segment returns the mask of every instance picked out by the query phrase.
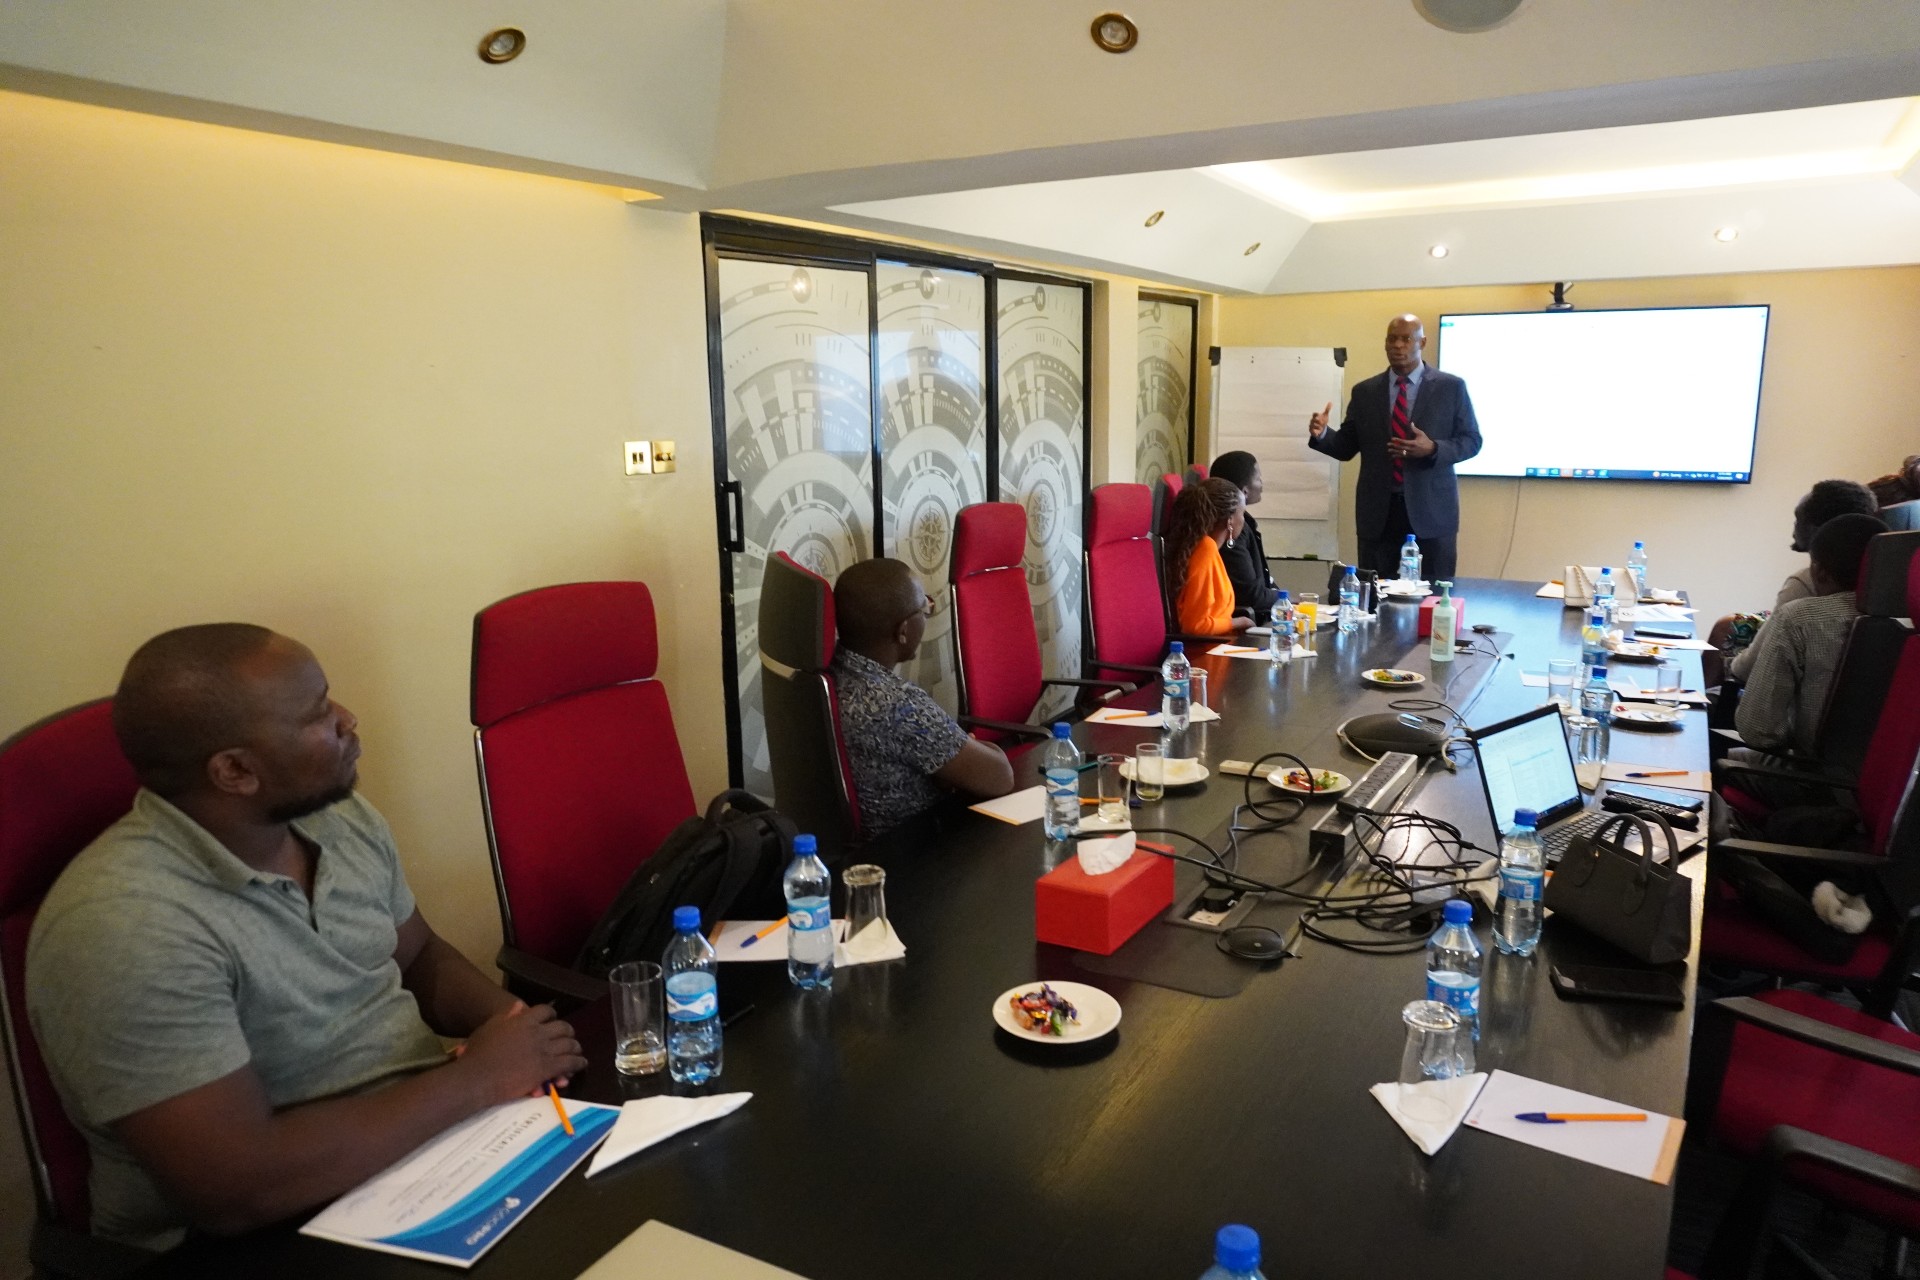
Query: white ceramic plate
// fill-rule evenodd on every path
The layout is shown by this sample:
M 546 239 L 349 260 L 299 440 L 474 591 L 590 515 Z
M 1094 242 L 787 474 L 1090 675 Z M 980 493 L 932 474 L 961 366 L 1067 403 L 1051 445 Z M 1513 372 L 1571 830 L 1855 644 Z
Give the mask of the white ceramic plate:
M 1376 687 L 1399 690 L 1416 688 L 1425 683 L 1425 677 L 1418 673 L 1401 669 L 1369 669 L 1361 673 L 1361 678 L 1367 683 Z M 1402 677 L 1398 680 L 1391 677 Z
M 1116 1029 L 1122 1018 L 1121 1006 L 1113 996 L 1103 990 L 1081 983 L 1058 981 L 1046 983 L 1032 981 L 1009 989 L 996 998 L 992 1012 L 995 1023 L 1015 1037 L 1041 1044 L 1061 1045 L 1090 1042 Z M 1014 998 L 1037 990 L 1044 984 L 1075 1006 L 1079 1020 L 1068 1024 L 1062 1036 L 1044 1035 L 1021 1026 L 1009 1003 Z
M 1285 781 L 1286 774 L 1294 768 L 1289 765 L 1282 765 L 1272 770 L 1266 777 L 1269 782 L 1280 789 L 1298 795 L 1316 797 L 1329 797 L 1337 795 L 1349 788 L 1353 784 L 1349 778 L 1335 771 L 1327 770 L 1312 770 L 1316 776 L 1323 772 L 1330 774 L 1334 781 L 1329 785 L 1315 789 L 1298 786 Z
M 1186 758 L 1174 758 L 1165 761 L 1163 785 L 1173 787 L 1195 785 L 1206 780 L 1210 771 L 1196 759 Z M 1121 765 L 1122 776 L 1130 780 L 1136 780 L 1135 757 L 1128 757 Z
M 1664 655 L 1658 646 L 1642 642 L 1624 641 L 1608 651 L 1610 656 L 1615 660 L 1629 662 L 1645 662 L 1650 663 L 1659 661 Z
M 1664 730 L 1677 729 L 1685 712 L 1682 708 L 1634 705 L 1630 706 L 1616 706 L 1612 712 L 1612 722 L 1631 729 L 1648 730 Z

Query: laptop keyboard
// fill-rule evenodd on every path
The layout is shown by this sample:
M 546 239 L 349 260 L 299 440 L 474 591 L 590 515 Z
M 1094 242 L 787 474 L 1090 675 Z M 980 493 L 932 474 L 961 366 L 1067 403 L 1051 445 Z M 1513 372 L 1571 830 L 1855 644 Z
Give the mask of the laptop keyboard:
M 1607 821 L 1619 815 L 1602 810 L 1591 810 L 1577 817 L 1557 825 L 1541 835 L 1547 866 L 1556 866 L 1573 840 L 1579 835 L 1591 835 Z

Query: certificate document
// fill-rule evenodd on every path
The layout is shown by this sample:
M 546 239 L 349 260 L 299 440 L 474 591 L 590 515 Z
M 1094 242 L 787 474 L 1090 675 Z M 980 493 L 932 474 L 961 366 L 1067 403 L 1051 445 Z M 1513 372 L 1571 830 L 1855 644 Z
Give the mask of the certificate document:
M 619 1107 L 563 1099 L 576 1133 L 567 1136 L 548 1096 L 502 1104 L 482 1112 L 443 1133 L 332 1204 L 301 1228 L 302 1234 L 462 1267 L 471 1266 L 605 1139 L 619 1114 Z

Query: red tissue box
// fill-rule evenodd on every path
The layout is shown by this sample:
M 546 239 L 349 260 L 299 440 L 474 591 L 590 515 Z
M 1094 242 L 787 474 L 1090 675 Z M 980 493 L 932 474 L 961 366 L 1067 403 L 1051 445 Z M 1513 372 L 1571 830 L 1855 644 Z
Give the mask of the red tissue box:
M 1081 869 L 1077 858 L 1069 858 L 1036 882 L 1036 940 L 1108 956 L 1147 923 L 1173 903 L 1175 884 L 1173 860 L 1136 849 L 1130 860 L 1106 875 L 1090 876 Z
M 1417 635 L 1423 639 L 1431 636 L 1432 611 L 1440 597 L 1430 595 L 1420 604 Z M 1451 598 L 1456 611 L 1455 632 L 1456 640 L 1467 631 L 1465 599 L 1457 595 Z

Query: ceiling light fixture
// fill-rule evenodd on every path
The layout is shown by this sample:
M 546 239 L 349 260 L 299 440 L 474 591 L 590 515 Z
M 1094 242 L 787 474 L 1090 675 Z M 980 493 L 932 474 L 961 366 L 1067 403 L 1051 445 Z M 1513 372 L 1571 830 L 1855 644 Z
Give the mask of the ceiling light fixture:
M 479 58 L 490 64 L 501 64 L 511 61 L 522 53 L 526 44 L 526 35 L 519 28 L 505 27 L 489 32 L 481 41 L 478 48 Z
M 1448 256 L 1450 250 L 1445 244 L 1435 244 L 1428 250 L 1429 256 L 1435 259 L 1442 259 Z
M 1724 226 L 1717 229 L 1713 234 L 1713 238 L 1719 243 L 1730 243 L 1737 239 L 1740 231 L 1735 227 L 1729 226 Z
M 1524 0 L 1413 0 L 1413 8 L 1428 22 L 1444 30 L 1461 34 L 1476 34 L 1496 27 L 1509 20 Z
M 1250 256 L 1261 248 L 1261 242 L 1254 242 L 1243 252 L 1243 256 Z
M 1099 48 L 1107 52 L 1116 54 L 1128 52 L 1137 44 L 1139 33 L 1136 24 L 1124 15 L 1114 12 L 1107 12 L 1094 19 L 1090 29 L 1092 39 Z
M 1157 210 L 1148 216 L 1145 221 L 1144 225 L 1149 228 L 1156 226 L 1164 217 L 1165 210 Z

